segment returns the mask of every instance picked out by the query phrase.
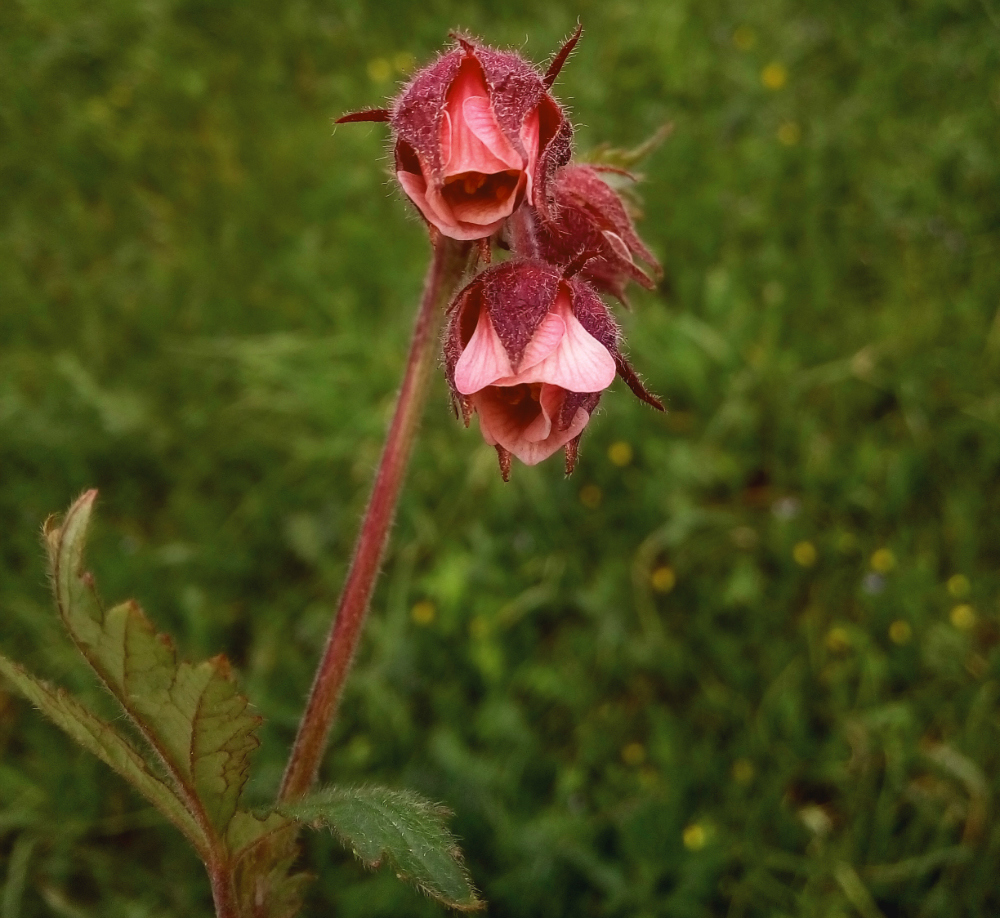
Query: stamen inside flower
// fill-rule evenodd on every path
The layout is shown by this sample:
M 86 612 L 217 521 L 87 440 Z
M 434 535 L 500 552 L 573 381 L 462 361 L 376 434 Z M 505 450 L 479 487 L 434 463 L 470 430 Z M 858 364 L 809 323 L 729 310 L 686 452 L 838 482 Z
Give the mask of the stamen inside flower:
M 497 396 L 511 407 L 522 406 L 525 411 L 532 413 L 537 410 L 537 406 L 540 401 L 542 383 L 533 383 L 531 384 L 520 384 L 508 387 L 497 387 Z M 536 403 L 522 405 L 526 400 Z
M 497 208 L 501 206 L 516 194 L 522 173 L 518 170 L 508 170 L 490 174 L 470 171 L 447 177 L 444 181 L 442 189 L 442 196 L 459 220 L 476 223 L 496 221 L 498 213 Z
M 552 431 L 552 418 L 543 403 L 543 383 L 526 383 L 513 386 L 501 386 L 491 387 L 498 403 L 505 406 L 508 422 L 513 422 L 520 430 L 520 435 L 526 443 L 539 443 L 547 439 Z
M 485 174 L 473 172 L 469 172 L 449 178 L 445 182 L 446 187 L 450 184 L 457 186 L 452 191 L 458 191 L 460 182 L 460 191 L 466 195 L 472 195 L 479 191 L 486 182 L 489 177 Z
M 564 446 L 580 434 L 589 420 L 589 414 L 582 406 L 576 410 L 567 426 L 556 424 L 568 394 L 561 387 L 541 383 L 521 383 L 511 386 L 489 386 L 475 393 L 472 398 L 480 420 L 480 427 L 487 444 L 500 445 L 528 465 L 534 465 Z

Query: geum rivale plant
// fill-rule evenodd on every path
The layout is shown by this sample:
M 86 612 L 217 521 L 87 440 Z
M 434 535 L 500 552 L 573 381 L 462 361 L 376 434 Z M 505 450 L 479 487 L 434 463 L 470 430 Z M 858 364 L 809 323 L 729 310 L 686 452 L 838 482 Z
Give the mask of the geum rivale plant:
M 58 612 L 76 647 L 124 712 L 130 731 L 100 719 L 75 699 L 0 656 L 0 670 L 12 686 L 74 739 L 121 775 L 187 838 L 206 865 L 218 918 L 284 918 L 298 913 L 309 877 L 295 871 L 301 827 L 327 826 L 368 866 L 389 862 L 398 875 L 453 909 L 474 910 L 482 906 L 444 821 L 447 811 L 409 792 L 376 787 L 313 787 L 360 635 L 425 397 L 435 346 L 443 324 L 443 363 L 454 406 L 467 425 L 475 414 L 485 441 L 495 447 L 504 480 L 509 478 L 513 457 L 531 466 L 564 449 L 567 474 L 573 471 L 582 435 L 605 391 L 617 374 L 642 401 L 662 410 L 625 359 L 618 327 L 600 293 L 623 299 L 630 280 L 651 287 L 660 266 L 635 232 L 628 208 L 611 183 L 632 177 L 618 167 L 572 163 L 572 125 L 550 88 L 581 34 L 579 27 L 542 73 L 516 53 L 496 50 L 464 36 L 412 79 L 389 107 L 345 115 L 340 122 L 385 121 L 391 128 L 396 177 L 429 229 L 432 253 L 402 385 L 343 591 L 275 803 L 266 813 L 240 807 L 260 721 L 239 691 L 223 656 L 194 665 L 179 661 L 169 638 L 158 633 L 132 600 L 106 610 L 82 561 L 96 491 L 86 492 L 60 521 L 47 520 L 44 533 Z M 489 267 L 494 252 L 504 260 Z

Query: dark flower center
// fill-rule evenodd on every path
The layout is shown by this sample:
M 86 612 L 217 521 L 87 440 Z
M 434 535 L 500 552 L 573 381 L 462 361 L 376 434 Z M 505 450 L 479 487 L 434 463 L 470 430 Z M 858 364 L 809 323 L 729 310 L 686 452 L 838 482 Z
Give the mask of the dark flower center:
M 519 427 L 524 428 L 528 427 L 541 411 L 540 396 L 542 386 L 541 382 L 511 386 L 502 386 L 492 387 L 497 399 L 507 405 L 511 417 L 515 419 Z
M 500 204 L 512 195 L 516 190 L 521 172 L 517 170 L 507 170 L 502 172 L 487 174 L 476 172 L 465 172 L 446 178 L 442 191 L 442 196 L 452 208 L 459 208 L 469 204 L 475 204 L 478 208 L 484 204 Z

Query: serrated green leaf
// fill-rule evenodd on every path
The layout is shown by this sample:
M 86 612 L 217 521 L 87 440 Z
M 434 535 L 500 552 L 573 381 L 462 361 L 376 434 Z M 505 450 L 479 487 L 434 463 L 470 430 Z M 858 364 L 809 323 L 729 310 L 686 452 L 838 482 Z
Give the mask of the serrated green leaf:
M 202 855 L 208 851 L 208 841 L 198 824 L 180 801 L 173 789 L 151 773 L 143 757 L 130 741 L 122 737 L 108 724 L 99 719 L 69 694 L 36 678 L 19 665 L 0 655 L 0 672 L 18 692 L 72 738 L 124 778 L 184 834 Z
M 342 788 L 331 787 L 279 807 L 279 812 L 303 822 L 328 827 L 369 867 L 374 867 L 388 859 L 399 875 L 442 903 L 464 911 L 478 910 L 483 906 L 464 866 L 460 849 L 445 823 L 448 811 L 410 792 L 377 787 Z
M 60 527 L 48 520 L 44 529 L 59 612 L 76 645 L 158 755 L 192 813 L 221 837 L 226 833 L 248 775 L 250 755 L 259 743 L 254 732 L 261 719 L 249 713 L 247 700 L 237 690 L 225 659 L 220 657 L 195 665 L 179 662 L 169 637 L 157 633 L 138 605 L 130 600 L 105 612 L 97 596 L 92 576 L 82 568 L 85 540 L 96 492 L 90 490 L 73 504 Z
M 637 146 L 630 149 L 617 148 L 607 143 L 603 143 L 579 157 L 580 161 L 601 165 L 607 165 L 617 169 L 629 170 L 644 160 L 662 144 L 673 132 L 673 123 L 667 123 L 662 125 L 649 137 Z

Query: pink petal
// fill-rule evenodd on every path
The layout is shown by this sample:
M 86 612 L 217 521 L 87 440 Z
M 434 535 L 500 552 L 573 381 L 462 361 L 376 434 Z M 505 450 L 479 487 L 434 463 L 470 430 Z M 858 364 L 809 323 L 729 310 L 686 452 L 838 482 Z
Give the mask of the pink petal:
M 404 171 L 397 171 L 396 175 L 404 191 L 423 212 L 427 206 L 426 197 L 427 184 L 423 177 Z
M 462 105 L 466 99 L 478 96 L 489 98 L 489 91 L 482 68 L 478 60 L 466 58 L 462 63 L 447 93 L 447 104 L 460 110 Z
M 549 312 L 540 323 L 526 347 L 519 366 L 519 372 L 527 370 L 539 364 L 557 349 L 566 332 L 566 323 L 557 313 Z
M 520 138 L 527 154 L 527 162 L 525 169 L 528 178 L 526 196 L 528 203 L 534 205 L 533 192 L 533 181 L 539 150 L 540 127 L 539 110 L 537 105 L 523 122 L 520 132 Z
M 440 158 L 443 170 L 446 171 L 452 155 L 452 133 L 453 129 L 451 117 L 446 107 L 442 114 L 442 121 L 440 135 Z
M 527 443 L 542 443 L 549 437 L 552 432 L 552 416 L 545 411 L 544 400 L 540 400 L 541 409 L 533 421 L 521 430 L 520 438 Z
M 494 155 L 491 151 L 468 127 L 463 116 L 460 114 L 452 119 L 453 126 L 450 135 L 449 158 L 443 170 L 445 176 L 452 176 L 467 172 L 477 172 L 485 174 L 491 174 L 512 168 L 506 161 Z M 518 160 L 513 168 L 520 168 L 521 164 Z M 442 140 L 442 151 L 445 145 Z
M 565 333 L 565 323 L 557 314 L 550 312 L 543 319 L 529 341 L 524 351 L 515 376 L 497 380 L 498 385 L 507 386 L 536 381 L 529 372 L 556 350 Z
M 427 220 L 445 235 L 454 238 L 461 238 L 453 235 L 453 231 L 457 228 L 457 223 L 450 213 L 450 209 L 442 208 L 439 195 L 434 195 L 423 178 L 412 173 L 403 171 L 397 171 L 396 175 L 404 191 L 418 208 Z M 429 200 L 429 194 L 432 199 L 436 198 L 436 201 Z M 437 208 L 433 205 L 439 201 Z
M 468 172 L 488 174 L 523 167 L 523 162 L 500 129 L 493 111 L 488 89 L 480 65 L 474 60 L 465 60 L 448 93 L 440 130 L 441 160 L 445 177 Z
M 479 418 L 481 432 L 486 443 L 491 446 L 495 446 L 503 439 L 509 441 L 517 437 L 516 429 L 511 437 L 512 428 L 516 427 L 506 410 L 507 406 L 497 398 L 493 387 L 478 391 L 473 395 L 472 400 Z
M 398 171 L 397 177 L 406 193 L 428 221 L 446 236 L 458 240 L 475 240 L 489 236 L 500 227 L 513 208 L 504 212 L 504 202 L 495 209 L 501 213 L 490 223 L 482 224 L 460 221 L 453 210 L 443 198 L 437 185 L 433 183 L 429 186 L 422 177 L 408 172 Z
M 512 370 L 508 356 L 493 326 L 487 310 L 483 308 L 480 312 L 475 331 L 456 364 L 454 373 L 455 387 L 461 395 L 471 395 L 492 384 L 497 380 L 512 375 Z
M 477 393 L 473 398 L 480 420 L 480 425 L 484 438 L 491 445 L 498 443 L 527 465 L 534 465 L 549 457 L 581 433 L 589 421 L 589 414 L 582 408 L 578 409 L 569 427 L 564 431 L 557 431 L 551 422 L 558 413 L 565 396 L 565 391 L 553 386 L 542 386 L 537 412 L 526 418 L 525 412 L 517 410 L 509 404 L 498 387 L 491 386 Z
M 498 442 L 497 438 L 493 435 L 488 423 L 487 417 L 485 417 L 480 411 L 479 414 L 480 431 L 486 444 L 490 446 L 496 446 Z
M 575 392 L 598 392 L 608 387 L 616 375 L 615 360 L 605 347 L 586 331 L 572 312 L 568 293 L 561 289 L 553 311 L 564 323 L 565 331 L 556 349 L 537 365 L 519 372 L 516 377 L 517 383 L 542 382 Z
M 521 169 L 524 165 L 523 159 L 514 149 L 498 125 L 491 101 L 488 97 L 476 96 L 465 100 L 462 107 L 465 125 L 491 155 L 503 164 L 502 168 Z M 471 165 L 466 165 L 453 171 L 477 171 L 488 172 L 501 171 L 495 168 L 486 169 Z

